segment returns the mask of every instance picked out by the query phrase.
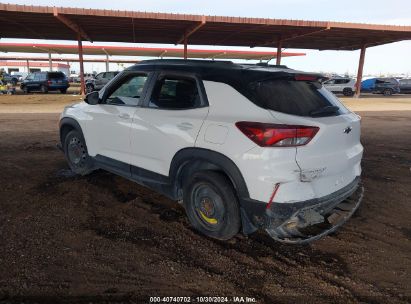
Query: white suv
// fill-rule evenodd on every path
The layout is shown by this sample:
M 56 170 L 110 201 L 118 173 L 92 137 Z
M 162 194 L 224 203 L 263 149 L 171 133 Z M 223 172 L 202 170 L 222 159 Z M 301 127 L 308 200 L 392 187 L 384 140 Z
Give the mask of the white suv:
M 341 93 L 345 96 L 353 96 L 356 90 L 355 85 L 356 84 L 356 80 L 352 78 L 349 78 L 339 77 L 337 78 L 333 78 L 326 81 L 323 84 L 325 88 L 334 93 Z
M 174 200 L 182 201 L 190 221 L 195 228 L 208 236 L 219 239 L 229 239 L 241 230 L 247 235 L 262 227 L 276 240 L 292 243 L 309 242 L 333 231 L 350 217 L 360 204 L 363 190 L 359 183 L 363 148 L 360 142 L 360 117 L 346 109 L 333 94 L 323 88 L 317 80 L 321 75 L 303 73 L 280 66 L 243 65 L 226 62 L 179 60 L 151 60 L 141 62 L 119 74 L 100 91 L 88 94 L 83 102 L 67 107 L 61 115 L 60 128 L 61 147 L 72 170 L 83 175 L 98 169 L 104 169 L 149 187 Z

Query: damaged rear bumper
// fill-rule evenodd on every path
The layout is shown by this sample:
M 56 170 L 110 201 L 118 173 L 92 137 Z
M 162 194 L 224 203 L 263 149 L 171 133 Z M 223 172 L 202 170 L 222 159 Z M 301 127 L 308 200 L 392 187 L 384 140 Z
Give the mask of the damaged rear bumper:
M 301 202 L 291 203 L 273 203 L 268 210 L 265 204 L 249 201 L 241 201 L 251 208 L 246 208 L 248 217 L 255 226 L 265 229 L 272 238 L 283 243 L 301 244 L 310 242 L 316 240 L 333 232 L 346 222 L 354 213 L 357 209 L 362 201 L 364 189 L 360 183 L 360 178 L 358 177 L 348 185 L 338 191 L 324 197 Z

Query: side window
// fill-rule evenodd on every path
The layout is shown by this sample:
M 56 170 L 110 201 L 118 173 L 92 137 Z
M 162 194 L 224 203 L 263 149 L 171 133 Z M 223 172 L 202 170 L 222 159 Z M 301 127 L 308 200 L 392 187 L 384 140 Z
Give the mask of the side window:
M 43 74 L 39 74 L 39 77 L 41 81 L 47 80 L 47 76 L 44 72 Z
M 41 79 L 41 74 L 39 73 L 35 73 L 34 76 L 34 81 L 40 81 Z
M 106 101 L 107 104 L 118 105 L 136 106 L 140 104 L 140 98 L 142 93 L 148 76 L 146 75 L 131 75 L 125 79 L 108 97 Z
M 376 82 L 376 84 L 389 84 L 390 82 L 386 80 L 381 79 L 377 79 Z
M 325 82 L 325 84 L 330 85 L 335 84 L 335 80 L 331 79 L 333 80 L 329 80 Z
M 34 74 L 29 74 L 26 78 L 25 80 L 30 80 L 30 81 L 34 79 Z
M 97 79 L 98 80 L 103 78 L 103 75 L 106 73 L 100 73 L 96 75 L 95 79 Z
M 158 79 L 154 87 L 151 98 L 149 103 L 149 107 L 154 108 L 179 110 L 180 109 L 189 109 L 198 107 L 201 105 L 201 101 L 196 80 L 188 77 L 170 76 L 165 76 Z

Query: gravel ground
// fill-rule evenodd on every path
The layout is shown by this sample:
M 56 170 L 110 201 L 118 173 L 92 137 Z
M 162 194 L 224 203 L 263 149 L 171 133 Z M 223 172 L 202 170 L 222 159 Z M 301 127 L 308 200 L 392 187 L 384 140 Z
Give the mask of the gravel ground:
M 54 146 L 57 141 L 58 113 L 29 113 L 30 105 L 37 104 L 33 111 L 53 110 L 79 98 L 54 94 L 39 95 L 0 97 L 0 302 L 47 303 L 148 302 L 150 296 L 252 296 L 260 303 L 409 303 L 411 299 L 411 205 L 411 110 L 361 112 L 365 153 L 363 163 L 363 181 L 366 191 L 363 203 L 353 218 L 335 234 L 306 246 L 290 246 L 277 243 L 261 231 L 247 237 L 240 235 L 226 242 L 209 239 L 192 230 L 180 205 L 124 179 L 102 171 L 96 172 L 86 177 L 70 176 L 64 157 Z M 365 99 L 358 101 L 347 101 L 355 106 Z M 374 98 L 363 102 L 372 106 Z

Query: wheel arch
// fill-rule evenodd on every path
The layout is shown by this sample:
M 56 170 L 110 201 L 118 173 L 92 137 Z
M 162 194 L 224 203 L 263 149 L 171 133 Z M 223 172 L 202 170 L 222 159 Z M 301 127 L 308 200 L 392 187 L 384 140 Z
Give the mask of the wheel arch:
M 184 148 L 176 153 L 172 160 L 170 168 L 169 176 L 173 182 L 176 190 L 176 196 L 180 196 L 178 191 L 182 189 L 182 184 L 185 178 L 190 175 L 190 174 L 200 170 L 210 170 L 222 172 L 229 179 L 235 190 L 238 197 L 245 198 L 249 197 L 248 189 L 244 179 L 237 165 L 228 157 L 218 152 L 202 148 Z
M 80 132 L 84 139 L 84 135 L 83 133 L 80 125 L 75 119 L 67 117 L 65 117 L 61 119 L 59 125 L 60 125 L 59 129 L 60 137 L 60 141 L 63 147 L 64 145 L 64 139 L 67 134 L 72 130 L 76 130 Z
M 185 178 L 189 177 L 190 175 L 198 170 L 210 170 L 217 171 L 226 176 L 234 188 L 238 201 L 240 209 L 242 228 L 243 233 L 247 235 L 256 231 L 257 230 L 256 226 L 252 223 L 247 204 L 243 204 L 249 197 L 248 189 L 245 181 L 237 165 L 228 157 L 218 152 L 202 148 L 186 148 L 177 152 L 171 163 L 169 176 L 173 184 L 174 196 L 175 199 L 182 199 L 182 186 Z

